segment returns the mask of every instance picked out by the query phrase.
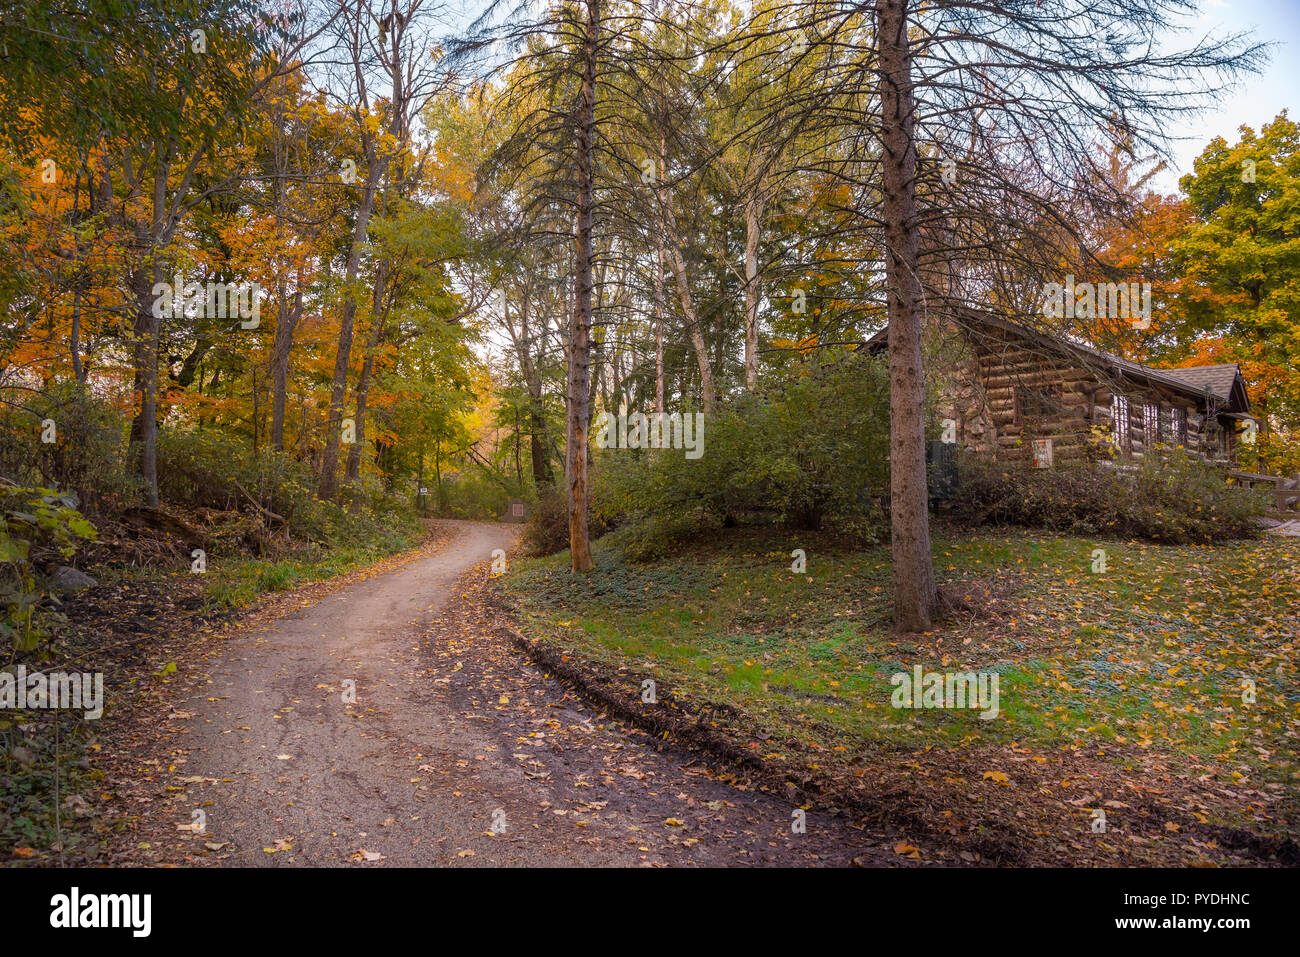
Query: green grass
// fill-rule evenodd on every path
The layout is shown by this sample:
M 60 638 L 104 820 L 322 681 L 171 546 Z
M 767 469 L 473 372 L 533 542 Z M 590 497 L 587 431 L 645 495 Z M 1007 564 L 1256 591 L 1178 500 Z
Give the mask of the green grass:
M 195 577 L 202 582 L 204 597 L 201 612 L 247 607 L 264 594 L 289 590 L 302 585 L 343 575 L 414 547 L 421 540 L 422 528 L 405 528 L 377 533 L 370 539 L 328 548 L 316 546 L 300 547 L 291 556 L 268 559 L 242 555 L 208 554 L 205 574 Z M 130 566 L 113 566 L 90 569 L 101 584 L 123 584 L 142 587 L 157 584 L 178 576 L 188 581 L 188 575 L 180 572 Z
M 205 580 L 206 610 L 244 607 L 254 602 L 264 593 L 290 590 L 301 585 L 345 574 L 415 546 L 417 537 L 393 536 L 382 541 L 318 551 L 314 554 L 297 559 L 269 560 L 238 556 L 209 561 Z
M 373 525 L 355 527 L 347 538 L 342 538 L 326 548 L 314 543 L 299 545 L 290 553 L 267 558 L 239 555 L 209 555 L 204 581 L 206 597 L 205 610 L 236 608 L 252 604 L 261 594 L 289 590 L 304 584 L 345 574 L 415 546 L 424 536 L 424 526 L 412 512 L 389 512 L 381 516 L 376 514 Z
M 660 676 L 699 701 L 726 703 L 746 711 L 779 742 L 850 753 L 873 748 L 959 747 L 968 744 L 1080 747 L 1096 741 L 1192 755 L 1203 762 L 1225 762 L 1240 775 L 1295 781 L 1293 736 L 1300 724 L 1295 653 L 1300 619 L 1300 542 L 1273 538 L 1215 546 L 1163 546 L 1015 532 L 938 540 L 934 550 L 939 581 L 979 600 L 986 587 L 998 596 L 991 617 L 950 621 L 928 636 L 897 636 L 889 631 L 889 556 L 886 547 L 838 553 L 789 535 L 741 535 L 644 565 L 624 561 L 615 536 L 596 544 L 596 571 L 575 579 L 568 571 L 567 554 L 516 563 L 502 586 L 515 597 L 528 630 L 605 662 Z M 1000 717 L 982 721 L 974 710 L 893 708 L 890 676 L 918 664 L 928 671 L 987 671 L 999 674 Z M 808 574 L 791 573 L 789 552 L 799 546 L 808 552 Z M 1242 703 L 1243 680 L 1256 681 L 1256 702 Z M 1107 571 L 1092 572 L 1095 548 L 1106 550 Z

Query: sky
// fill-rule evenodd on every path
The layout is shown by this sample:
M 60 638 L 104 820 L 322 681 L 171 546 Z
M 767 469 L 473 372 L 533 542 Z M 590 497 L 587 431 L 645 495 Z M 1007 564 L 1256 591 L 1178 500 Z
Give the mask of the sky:
M 1176 192 L 1179 177 L 1192 171 L 1193 162 L 1213 137 L 1221 136 L 1230 143 L 1239 139 L 1238 128 L 1245 124 L 1257 131 L 1285 108 L 1293 120 L 1300 120 L 1300 8 L 1300 0 L 1202 0 L 1200 16 L 1189 21 L 1193 30 L 1181 36 L 1181 45 L 1187 44 L 1198 34 L 1209 31 L 1217 35 L 1245 30 L 1252 31 L 1258 41 L 1275 43 L 1270 52 L 1270 60 L 1262 73 L 1244 78 L 1234 92 L 1225 97 L 1217 107 L 1196 119 L 1188 119 L 1170 128 L 1169 134 L 1182 139 L 1173 143 L 1176 167 L 1159 176 L 1153 185 L 1164 192 Z

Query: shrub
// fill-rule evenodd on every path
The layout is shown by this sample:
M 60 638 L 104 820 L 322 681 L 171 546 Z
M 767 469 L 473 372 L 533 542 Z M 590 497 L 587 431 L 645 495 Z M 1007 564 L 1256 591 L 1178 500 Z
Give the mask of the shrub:
M 160 432 L 157 444 L 159 489 L 161 497 L 171 502 L 188 506 L 232 510 L 249 505 L 247 494 L 259 498 L 265 506 L 286 517 L 300 503 L 313 498 L 314 479 L 308 466 L 283 454 L 267 450 L 255 456 L 242 439 L 213 430 L 169 429 Z
M 449 476 L 444 473 L 442 485 L 442 501 L 439 508 L 439 514 L 456 518 L 487 520 L 499 519 L 505 512 L 510 498 L 514 496 L 482 471 L 471 467 Z M 430 498 L 437 504 L 437 485 L 430 482 Z
M 597 452 L 593 496 L 598 514 L 609 523 L 636 525 L 620 536 L 628 543 L 631 557 L 655 555 L 701 529 L 764 519 L 814 531 L 827 524 L 859 541 L 875 539 L 885 519 L 877 503 L 888 486 L 888 380 L 884 362 L 854 352 L 827 366 L 798 365 L 778 387 L 759 395 L 742 395 L 706 418 L 702 457 L 687 460 L 682 449 L 608 449 Z
M 74 494 L 82 511 L 94 515 L 112 514 L 138 498 L 139 489 L 126 458 L 127 417 L 106 402 L 88 393 L 73 381 L 55 384 L 43 393 L 21 395 L 21 402 L 0 402 L 0 473 L 19 484 L 53 488 Z M 54 425 L 55 442 L 41 441 L 42 423 L 49 419 Z
M 528 521 L 523 528 L 520 541 L 526 555 L 543 556 L 557 553 L 569 547 L 569 518 L 565 493 L 557 489 L 543 489 Z
M 1219 469 L 1185 455 L 1148 456 L 1130 472 L 1098 463 L 1042 470 L 998 463 L 969 454 L 959 457 L 959 487 L 949 506 L 954 517 L 967 524 L 1008 524 L 1059 531 L 1146 539 L 1168 544 L 1201 543 L 1258 535 L 1265 503 L 1263 496 L 1226 483 Z
M 94 540 L 97 530 L 77 511 L 75 498 L 44 488 L 25 488 L 0 483 L 0 599 L 6 615 L 0 622 L 0 635 L 9 639 L 18 651 L 34 650 L 48 632 L 41 619 L 58 620 L 58 614 L 44 607 L 51 595 L 42 584 L 39 569 L 44 565 L 66 560 L 74 554 L 79 540 Z
M 170 429 L 160 433 L 158 440 L 158 478 L 161 497 L 169 502 L 192 508 L 208 508 L 232 511 L 250 509 L 250 498 L 289 521 L 291 533 L 321 541 L 332 540 L 349 521 L 346 507 L 320 501 L 314 496 L 315 480 L 308 465 L 268 449 L 255 456 L 241 439 L 212 430 Z
M 250 498 L 288 521 L 291 535 L 329 544 L 368 542 L 376 539 L 409 537 L 415 518 L 411 505 L 384 494 L 373 478 L 364 478 L 343 493 L 341 503 L 319 500 L 315 494 L 315 478 L 308 464 L 268 449 L 255 456 L 242 440 L 213 431 L 180 429 L 161 432 L 158 442 L 158 476 L 161 496 L 170 502 L 194 508 L 250 510 Z M 244 534 L 239 526 L 229 530 L 237 536 Z
M 544 488 L 521 534 L 521 543 L 527 555 L 543 556 L 557 553 L 569 548 L 569 517 L 566 494 L 562 489 Z M 594 540 L 604 535 L 608 529 L 594 508 L 589 508 L 588 519 L 589 539 Z

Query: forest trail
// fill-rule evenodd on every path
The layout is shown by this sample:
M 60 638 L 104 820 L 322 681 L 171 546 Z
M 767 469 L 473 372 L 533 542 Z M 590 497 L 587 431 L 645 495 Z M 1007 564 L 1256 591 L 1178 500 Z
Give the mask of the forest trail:
M 807 833 L 791 833 L 793 807 L 771 795 L 724 784 L 690 754 L 656 747 L 648 735 L 605 720 L 488 628 L 476 629 L 483 612 L 457 582 L 467 572 L 486 577 L 493 549 L 514 547 L 517 528 L 474 522 L 446 522 L 443 547 L 392 571 L 357 581 L 305 607 L 221 641 L 205 668 L 210 681 L 177 693 L 165 730 L 171 773 L 151 788 L 150 811 L 133 841 L 149 838 L 153 861 L 232 866 L 661 865 L 901 863 L 884 843 L 825 815 L 807 812 Z M 196 808 L 205 814 L 205 834 L 184 831 Z M 344 703 L 345 681 L 355 681 L 356 703 Z

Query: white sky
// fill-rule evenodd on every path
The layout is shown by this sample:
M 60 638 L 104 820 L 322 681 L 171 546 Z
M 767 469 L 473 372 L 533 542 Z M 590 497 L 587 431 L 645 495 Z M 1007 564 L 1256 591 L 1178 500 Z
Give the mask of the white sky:
M 1276 43 L 1264 72 L 1247 78 L 1215 108 L 1200 118 L 1186 120 L 1170 129 L 1171 136 L 1181 138 L 1174 144 L 1176 167 L 1157 178 L 1154 185 L 1163 192 L 1176 192 L 1179 177 L 1192 171 L 1193 162 L 1213 137 L 1221 136 L 1231 144 L 1239 138 L 1238 129 L 1245 124 L 1257 131 L 1284 109 L 1289 109 L 1292 120 L 1300 120 L 1300 99 L 1295 95 L 1300 82 L 1300 0 L 1203 0 L 1201 16 L 1191 22 L 1196 33 L 1211 32 L 1217 35 L 1245 30 L 1252 31 L 1258 41 Z M 1183 34 L 1183 44 L 1189 42 L 1194 33 Z

